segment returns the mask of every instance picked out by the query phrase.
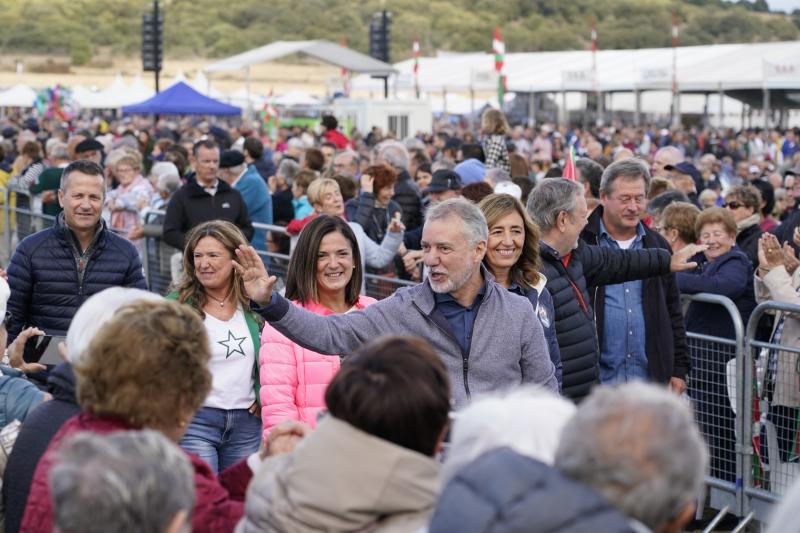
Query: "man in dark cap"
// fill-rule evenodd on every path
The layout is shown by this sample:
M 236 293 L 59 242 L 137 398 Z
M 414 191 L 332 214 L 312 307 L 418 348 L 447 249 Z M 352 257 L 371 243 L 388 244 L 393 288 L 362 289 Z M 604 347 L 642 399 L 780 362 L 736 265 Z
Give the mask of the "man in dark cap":
M 93 139 L 88 139 L 79 143 L 75 148 L 76 160 L 81 159 L 93 161 L 99 165 L 102 163 L 104 146 L 100 142 Z
M 245 156 L 237 150 L 226 150 L 220 155 L 220 178 L 240 193 L 245 202 L 252 221 L 263 224 L 273 224 L 272 198 L 265 183 L 255 166 L 246 164 Z M 251 243 L 259 252 L 266 252 L 266 230 L 260 229 L 255 229 Z
M 193 148 L 195 164 L 195 179 L 178 189 L 168 204 L 164 222 L 163 240 L 175 248 L 183 250 L 186 234 L 197 225 L 208 220 L 227 220 L 238 226 L 248 240 L 252 240 L 254 232 L 247 206 L 240 193 L 219 177 L 220 163 L 220 151 L 217 144 L 210 139 L 197 142 Z
M 458 173 L 452 170 L 448 170 L 442 169 L 433 173 L 431 181 L 426 191 L 427 197 L 431 205 L 435 205 L 445 200 L 461 196 L 462 181 Z

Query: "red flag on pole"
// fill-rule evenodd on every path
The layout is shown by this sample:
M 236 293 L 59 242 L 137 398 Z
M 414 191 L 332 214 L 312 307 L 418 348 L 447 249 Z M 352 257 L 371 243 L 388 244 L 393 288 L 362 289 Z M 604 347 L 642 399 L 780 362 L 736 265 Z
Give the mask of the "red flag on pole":
M 577 181 L 577 173 L 575 165 L 575 158 L 574 147 L 571 143 L 568 150 L 564 168 L 563 173 L 563 177 L 568 180 Z
M 505 84 L 505 76 L 503 72 L 505 57 L 505 45 L 502 39 L 499 27 L 495 27 L 492 44 L 492 48 L 494 55 L 495 69 L 498 75 L 498 102 L 501 108 L 504 102 Z

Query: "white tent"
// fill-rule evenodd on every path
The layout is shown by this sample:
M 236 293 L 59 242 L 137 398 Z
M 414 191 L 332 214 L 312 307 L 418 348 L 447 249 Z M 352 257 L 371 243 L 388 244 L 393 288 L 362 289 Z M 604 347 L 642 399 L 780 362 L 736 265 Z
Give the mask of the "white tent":
M 243 108 L 247 108 L 249 103 L 251 108 L 256 109 L 260 109 L 266 100 L 264 97 L 249 92 L 246 87 L 243 87 L 238 90 L 222 98 L 226 102 Z
M 321 105 L 321 101 L 316 97 L 305 92 L 301 91 L 291 91 L 270 100 L 271 103 L 276 106 L 286 107 L 301 106 L 314 106 Z
M 137 74 L 132 83 L 128 91 L 132 100 L 130 103 L 136 103 L 151 98 L 155 93 L 155 91 L 144 83 L 141 74 Z
M 396 71 L 388 64 L 346 47 L 330 42 L 322 40 L 312 40 L 310 41 L 276 41 L 267 45 L 230 57 L 206 66 L 204 70 L 208 72 L 223 72 L 243 69 L 247 70 L 252 65 L 266 62 L 297 53 L 302 53 L 316 58 L 322 61 L 339 66 L 353 72 L 364 73 L 375 75 L 388 75 Z
M 33 107 L 36 99 L 36 92 L 28 86 L 22 84 L 18 84 L 11 87 L 4 91 L 0 92 L 0 107 Z
M 216 89 L 211 85 L 210 81 L 201 70 L 198 70 L 193 80 L 188 84 L 194 89 L 202 94 L 218 100 L 224 100 L 227 98 L 224 93 Z
M 603 92 L 627 92 L 657 90 L 671 90 L 673 79 L 673 48 L 597 51 L 596 70 L 592 70 L 592 55 L 590 51 L 568 51 L 506 54 L 505 71 L 508 91 L 541 93 L 546 92 L 586 92 L 596 90 Z M 675 75 L 679 91 L 704 93 L 754 91 L 758 93 L 766 89 L 775 91 L 800 89 L 800 42 L 773 42 L 680 47 L 676 49 Z M 487 53 L 441 54 L 437 57 L 420 58 L 419 85 L 422 91 L 441 92 L 495 91 L 497 86 L 497 77 L 494 71 L 494 56 Z M 390 77 L 390 85 L 401 91 L 414 91 L 413 58 L 394 65 L 400 74 Z M 382 81 L 359 75 L 351 81 L 352 91 L 378 91 L 382 89 Z M 799 100 L 794 107 L 800 107 Z

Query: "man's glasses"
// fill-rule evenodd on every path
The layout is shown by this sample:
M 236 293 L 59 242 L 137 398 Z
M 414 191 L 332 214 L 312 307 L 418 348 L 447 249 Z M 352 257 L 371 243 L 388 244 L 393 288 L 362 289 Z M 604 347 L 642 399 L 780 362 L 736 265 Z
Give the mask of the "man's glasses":
M 734 201 L 729 201 L 731 202 L 726 202 L 721 205 L 726 208 L 734 209 L 734 210 L 744 206 L 744 205 L 738 202 Z

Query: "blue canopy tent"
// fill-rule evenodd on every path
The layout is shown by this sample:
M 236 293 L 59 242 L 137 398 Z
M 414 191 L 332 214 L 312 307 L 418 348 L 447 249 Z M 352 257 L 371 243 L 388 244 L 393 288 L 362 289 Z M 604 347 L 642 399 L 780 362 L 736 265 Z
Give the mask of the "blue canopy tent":
M 122 114 L 149 114 L 172 115 L 224 115 L 237 116 L 241 115 L 241 108 L 220 102 L 198 92 L 184 82 L 178 82 L 162 92 L 140 103 L 122 107 Z

